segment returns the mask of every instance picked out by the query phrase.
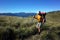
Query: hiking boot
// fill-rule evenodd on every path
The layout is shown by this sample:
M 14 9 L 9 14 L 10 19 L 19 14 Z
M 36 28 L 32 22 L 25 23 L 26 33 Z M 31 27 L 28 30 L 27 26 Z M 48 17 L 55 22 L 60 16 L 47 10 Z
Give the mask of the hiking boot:
M 40 35 L 40 32 L 37 33 Z

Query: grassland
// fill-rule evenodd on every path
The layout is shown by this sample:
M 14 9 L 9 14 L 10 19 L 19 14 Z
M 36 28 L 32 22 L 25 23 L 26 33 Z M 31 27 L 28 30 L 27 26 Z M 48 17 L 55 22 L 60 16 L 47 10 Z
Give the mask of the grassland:
M 42 31 L 40 35 L 37 34 L 37 29 L 35 27 L 37 22 L 38 22 L 34 19 L 34 21 L 32 21 L 33 18 L 32 17 L 23 18 L 23 17 L 16 17 L 16 16 L 4 16 L 4 15 L 2 15 L 0 16 L 0 40 L 5 40 L 1 38 L 5 38 L 6 37 L 7 39 L 8 37 L 6 37 L 7 36 L 9 35 L 9 31 L 6 31 L 9 30 L 9 29 L 13 31 L 11 35 L 13 36 L 14 39 L 13 40 L 59 40 L 60 39 L 60 12 L 59 11 L 55 11 L 55 12 L 49 12 L 49 13 L 47 13 L 46 18 L 47 20 L 46 23 L 42 26 Z M 5 33 L 5 37 L 4 36 L 3 34 Z M 8 35 L 6 35 L 7 33 Z

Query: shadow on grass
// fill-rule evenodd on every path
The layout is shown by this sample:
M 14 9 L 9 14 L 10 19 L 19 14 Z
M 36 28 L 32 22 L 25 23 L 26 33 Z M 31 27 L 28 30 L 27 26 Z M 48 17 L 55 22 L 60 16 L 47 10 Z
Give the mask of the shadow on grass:
M 55 31 L 57 30 L 58 31 L 60 27 L 55 27 L 57 28 L 54 27 L 50 28 L 50 26 L 47 26 L 45 25 L 41 27 L 41 32 L 45 31 L 49 33 L 45 35 L 47 36 L 44 37 L 47 37 L 43 40 L 57 40 L 60 38 L 58 37 L 60 34 L 60 32 L 56 33 Z M 37 33 L 37 29 L 35 28 L 34 27 L 33 32 L 25 34 L 26 35 L 21 34 L 23 35 L 19 35 L 19 38 L 23 40 L 26 38 L 30 37 L 30 36 L 38 34 Z M 43 36 L 44 36 L 44 35 L 43 34 Z M 42 37 L 42 39 L 43 39 L 43 38 Z M 55 39 L 55 38 L 56 38 L 57 39 Z
M 13 30 L 11 29 L 7 29 L 4 33 L 3 31 L 2 40 L 15 40 L 15 34 Z
M 29 32 L 25 34 L 19 34 L 19 38 L 23 40 L 26 38 L 27 38 L 33 35 L 36 35 L 38 32 L 36 28 L 31 29 L 33 30 L 33 32 Z M 44 26 L 42 27 L 41 28 L 41 32 L 45 30 L 49 30 L 49 27 L 48 26 Z
M 35 28 L 34 27 L 33 32 L 28 32 L 25 34 L 20 34 L 19 32 L 18 36 L 19 34 L 19 39 L 23 40 L 33 35 L 36 35 L 37 33 L 37 29 Z
M 26 39 L 32 36 L 32 35 L 36 35 L 38 32 L 37 32 L 37 29 L 35 27 L 32 30 L 34 30 L 30 32 L 30 31 L 28 31 L 26 30 L 28 32 L 24 33 L 24 31 L 23 32 L 18 31 L 17 34 L 16 33 L 14 33 L 14 31 L 12 29 L 8 29 L 5 32 L 4 31 L 2 36 L 2 40 L 15 40 L 17 35 L 18 35 L 18 40 L 22 39 L 21 40 L 23 40 Z M 49 27 L 45 25 L 45 26 L 43 26 L 41 27 L 41 32 L 49 30 L 49 34 L 46 34 L 46 36 L 44 38 L 46 38 L 47 40 L 54 40 L 53 37 L 55 36 L 56 37 L 55 35 L 58 35 L 60 37 L 60 32 L 58 32 L 57 33 L 55 31 L 57 30 L 57 31 L 60 30 L 60 27 L 57 27 L 55 28 L 55 27 L 52 27 L 50 31 Z M 50 35 L 50 33 L 52 33 L 52 35 Z M 55 34 L 54 36 L 53 34 Z M 53 37 L 52 36 L 53 35 Z M 43 35 L 44 36 L 44 35 Z M 44 39 L 45 40 L 45 39 Z

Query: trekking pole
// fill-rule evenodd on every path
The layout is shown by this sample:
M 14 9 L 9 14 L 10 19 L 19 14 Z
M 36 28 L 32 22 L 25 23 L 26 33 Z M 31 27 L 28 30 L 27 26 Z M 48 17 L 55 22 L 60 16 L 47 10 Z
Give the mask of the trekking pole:
M 32 16 L 30 23 L 33 24 L 33 22 L 34 18 Z

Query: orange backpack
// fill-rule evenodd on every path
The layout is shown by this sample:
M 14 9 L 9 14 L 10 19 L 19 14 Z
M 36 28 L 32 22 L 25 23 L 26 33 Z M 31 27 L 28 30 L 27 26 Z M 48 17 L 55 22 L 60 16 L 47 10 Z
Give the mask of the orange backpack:
M 35 15 L 35 19 L 39 20 L 38 21 L 38 22 L 42 22 L 43 20 L 42 16 L 39 15 Z

